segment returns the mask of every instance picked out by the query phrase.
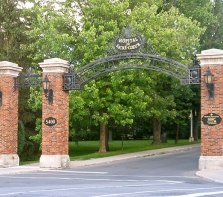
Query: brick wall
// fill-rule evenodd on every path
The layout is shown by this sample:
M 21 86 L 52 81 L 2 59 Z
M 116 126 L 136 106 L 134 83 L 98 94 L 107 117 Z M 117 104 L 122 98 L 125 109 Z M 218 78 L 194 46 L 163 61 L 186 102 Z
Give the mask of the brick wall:
M 206 114 L 210 113 L 214 113 L 219 115 L 219 116 L 223 118 L 223 65 L 204 65 L 206 66 L 201 66 L 201 118 Z M 201 155 L 204 156 L 223 156 L 223 121 L 219 124 L 212 126 L 206 125 L 201 122 Z M 215 96 L 213 101 L 209 100 L 209 96 L 207 88 L 205 83 L 204 82 L 204 78 L 203 76 L 206 72 L 208 68 L 209 67 L 211 72 L 214 76 Z
M 12 76 L 1 76 L 0 85 L 0 90 L 3 94 L 2 99 L 2 105 L 0 108 L 0 119 L 1 117 L 0 126 L 0 154 L 17 154 L 17 141 L 18 121 L 18 90 L 14 91 L 13 84 L 14 86 L 14 80 Z
M 42 108 L 43 112 L 42 117 L 42 154 L 45 155 L 68 155 L 68 138 L 69 132 L 68 134 L 69 128 L 69 93 L 62 90 L 63 84 L 63 73 L 44 73 L 43 75 L 43 79 L 44 79 L 46 75 L 51 83 L 50 87 L 53 91 L 53 105 L 49 105 L 47 99 L 43 92 L 42 103 Z M 53 117 L 57 120 L 57 124 L 53 126 L 48 126 L 44 124 L 44 120 L 49 117 Z
M 201 71 L 201 119 L 205 115 L 209 113 L 213 113 L 218 115 L 223 119 L 223 50 L 215 49 L 203 50 L 198 56 L 199 61 L 200 59 Z M 215 156 L 216 160 L 215 167 L 217 168 L 222 164 L 218 162 L 218 157 L 223 155 L 223 120 L 219 123 L 221 124 L 216 124 L 212 126 L 205 124 L 201 121 L 201 150 L 200 165 L 200 169 L 212 168 L 214 164 L 212 160 L 212 164 L 208 161 L 210 157 Z M 214 76 L 213 83 L 215 88 L 214 93 L 214 100 L 209 100 L 209 96 L 208 91 L 206 85 L 204 81 L 204 75 L 208 69 L 209 68 L 211 72 Z

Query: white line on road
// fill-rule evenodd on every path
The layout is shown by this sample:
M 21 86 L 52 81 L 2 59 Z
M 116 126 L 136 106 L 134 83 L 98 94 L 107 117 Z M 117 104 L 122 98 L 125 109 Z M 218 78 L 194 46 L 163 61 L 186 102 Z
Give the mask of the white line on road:
M 65 173 L 63 172 L 68 173 L 74 173 L 77 174 L 75 173 L 82 174 L 106 174 L 109 172 L 97 172 L 93 171 L 95 172 L 89 171 L 72 171 L 58 170 L 42 170 L 40 171 L 51 172 L 61 172 Z
M 38 176 L 40 177 L 35 177 L 27 176 L 29 177 L 19 176 L 10 176 L 10 178 L 17 179 L 42 179 L 47 180 L 45 179 L 58 180 L 81 180 L 96 181 L 100 181 L 117 182 L 138 182 L 139 180 L 137 179 L 117 179 L 101 178 L 88 178 L 72 177 L 59 177 L 55 176 L 51 177 L 44 177 Z M 183 183 L 182 181 L 178 181 L 162 180 L 149 180 L 143 179 L 145 180 L 140 180 L 142 182 L 152 182 L 150 181 L 157 182 L 164 182 L 173 184 L 182 183 Z M 9 176 L 2 176 L 0 177 L 5 177 L 9 178 Z
M 142 187 L 153 186 L 162 185 L 166 184 L 164 185 L 170 185 L 175 183 L 159 183 L 155 184 L 153 183 L 151 184 L 147 184 L 131 185 L 133 184 L 129 185 L 115 186 L 110 186 L 94 187 L 85 187 L 69 188 L 52 189 L 38 190 L 24 191 L 12 192 L 8 193 L 0 194 L 0 196 L 6 196 L 28 194 L 33 193 L 37 193 L 39 194 L 43 192 L 47 192 L 66 191 L 76 190 L 80 190 L 84 189 L 82 190 L 95 189 L 101 189 L 112 188 L 116 188 L 133 187 Z
M 180 178 L 180 179 L 184 178 L 195 179 L 199 179 L 198 177 L 194 176 L 153 176 L 147 175 L 149 176 L 145 175 L 144 176 L 138 175 L 112 175 L 107 173 L 109 172 L 100 172 L 84 171 L 72 171 L 56 170 L 42 170 L 37 173 L 39 174 L 56 174 L 53 172 L 58 172 L 57 174 L 63 175 L 67 175 L 66 173 L 70 174 L 74 173 L 72 174 L 92 174 L 97 175 L 106 174 L 107 177 L 131 177 L 135 178 L 133 177 L 142 178 Z M 34 173 L 29 173 L 29 175 L 32 174 L 37 174 L 36 172 Z M 47 173 L 44 173 L 45 172 Z M 50 173 L 51 172 L 53 173 Z M 63 173 L 65 174 L 62 174 Z
M 153 193 L 158 192 L 156 191 L 142 191 L 138 192 L 124 193 L 108 194 L 103 195 L 91 196 L 94 197 L 109 197 L 120 196 L 124 197 L 122 196 L 127 196 L 129 195 L 134 196 L 134 194 L 138 194 Z M 218 189 L 222 189 L 222 187 L 216 187 L 212 188 L 202 188 L 186 189 L 177 189 L 163 190 L 159 190 L 159 192 L 165 192 L 180 191 L 190 191 L 203 190 Z M 197 196 L 190 196 L 193 194 L 189 194 L 189 195 L 185 197 L 195 197 Z M 173 196 L 176 197 L 183 197 L 185 196 Z M 221 192 L 223 193 L 223 191 L 218 191 Z
M 219 191 L 215 192 L 211 192 L 197 193 L 184 195 L 172 196 L 166 196 L 169 197 L 196 197 L 205 196 L 209 195 L 207 196 L 218 194 L 223 194 L 223 191 Z

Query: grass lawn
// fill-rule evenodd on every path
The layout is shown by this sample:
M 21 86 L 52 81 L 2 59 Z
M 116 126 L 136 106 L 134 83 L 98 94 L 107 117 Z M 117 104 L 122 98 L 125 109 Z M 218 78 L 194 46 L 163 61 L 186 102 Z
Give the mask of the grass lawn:
M 200 141 L 196 142 L 189 142 L 189 140 L 179 140 L 177 145 L 176 143 L 175 145 L 175 140 L 168 140 L 168 142 L 160 145 L 152 145 L 152 140 L 127 140 L 123 141 L 123 151 L 122 148 L 122 141 L 110 141 L 109 144 L 109 152 L 105 153 L 98 153 L 99 147 L 99 141 L 79 141 L 78 143 L 78 147 L 74 142 L 70 142 L 69 145 L 69 155 L 71 160 L 85 160 L 93 158 L 97 158 L 111 156 L 128 153 L 134 152 L 138 152 L 147 150 L 151 150 L 163 148 L 176 146 L 180 146 L 200 143 Z
M 99 147 L 99 141 L 80 141 L 78 142 L 78 146 L 73 142 L 69 142 L 69 153 L 70 159 L 71 161 L 76 160 L 85 160 L 94 158 L 98 158 L 117 155 L 134 152 L 138 152 L 147 150 L 151 150 L 163 148 L 176 146 L 180 146 L 200 143 L 200 141 L 194 142 L 189 142 L 189 140 L 179 140 L 177 145 L 176 143 L 175 145 L 175 140 L 168 140 L 167 143 L 164 143 L 160 145 L 152 145 L 152 140 L 124 140 L 123 143 L 123 151 L 122 148 L 122 141 L 110 141 L 109 144 L 110 151 L 106 153 L 98 153 Z M 20 165 L 28 164 L 32 163 L 39 162 L 39 158 L 38 157 L 36 161 L 20 161 Z

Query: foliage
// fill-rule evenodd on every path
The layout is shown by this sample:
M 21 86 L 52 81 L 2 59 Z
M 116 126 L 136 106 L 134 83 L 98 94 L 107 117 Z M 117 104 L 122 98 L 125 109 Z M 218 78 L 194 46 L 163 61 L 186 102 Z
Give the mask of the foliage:
M 33 112 L 35 112 L 39 110 L 42 110 L 42 88 L 30 87 L 30 96 L 28 100 L 28 104 L 29 108 L 31 108 Z
M 176 83 L 177 84 L 172 84 L 171 88 L 172 90 L 172 94 L 174 95 L 174 99 L 176 104 L 176 115 L 174 119 L 173 121 L 172 119 L 172 123 L 185 125 L 187 122 L 188 118 L 190 114 L 190 111 L 192 107 L 191 99 L 194 97 L 194 93 L 192 91 L 189 86 L 180 86 L 180 85 Z
M 27 45 L 29 42 L 29 40 L 25 33 L 26 32 L 28 28 L 26 25 L 26 21 L 24 13 L 20 5 L 23 4 L 23 0 L 10 1 L 0 0 L 0 54 L 0 60 L 5 61 L 9 61 L 14 62 L 21 65 L 21 66 L 25 64 L 22 62 L 27 60 L 26 56 L 28 52 L 27 49 L 23 48 L 22 49 L 22 45 Z
M 18 121 L 18 155 L 20 156 L 23 151 L 25 144 L 25 129 L 23 123 L 20 121 Z
M 32 9 L 36 16 L 36 19 L 32 21 L 31 28 L 30 30 L 26 32 L 27 34 L 34 42 L 30 44 L 29 48 L 33 53 L 29 56 L 35 61 L 42 61 L 49 58 L 54 58 L 54 57 L 63 59 L 70 60 L 73 52 L 76 41 L 77 30 L 75 29 L 76 25 L 75 10 L 71 12 L 68 8 L 66 9 L 63 7 L 57 10 L 55 6 L 55 1 L 46 1 L 44 5 L 41 1 L 36 1 Z M 61 4 L 57 1 L 58 6 Z
M 205 44 L 210 48 L 214 48 L 223 49 L 223 1 L 221 0 L 214 0 L 214 8 L 213 12 L 215 19 L 216 17 L 216 22 L 208 29 L 210 29 L 209 40 L 209 45 Z
M 96 0 L 90 0 L 87 6 L 83 6 L 83 30 L 81 31 L 78 43 L 83 43 L 77 46 L 75 52 L 78 64 L 77 68 L 100 57 L 104 52 L 112 37 L 123 27 L 128 24 L 134 27 L 145 36 L 160 54 L 185 63 L 189 63 L 190 56 L 195 46 L 199 48 L 199 37 L 205 30 L 199 27 L 199 23 L 185 17 L 179 13 L 177 9 L 171 8 L 167 11 L 163 11 L 157 12 L 161 5 L 157 2 L 151 1 L 138 1 L 137 6 L 132 6 L 129 11 L 129 1 L 116 2 L 112 3 L 106 0 L 94 1 Z M 80 119 L 91 120 L 96 124 L 101 121 L 107 124 L 110 122 L 117 125 L 123 126 L 127 124 L 132 124 L 136 116 L 145 117 L 147 114 L 147 119 L 152 116 L 165 120 L 168 116 L 174 118 L 175 108 L 174 98 L 171 94 L 171 90 L 162 92 L 163 88 L 163 80 L 168 79 L 161 75 L 150 72 L 142 72 L 144 77 L 139 83 L 137 82 L 140 71 L 124 71 L 114 73 L 91 82 L 85 86 L 85 90 L 80 93 L 74 93 L 77 100 L 78 95 L 84 98 L 82 103 L 85 107 L 78 106 L 78 109 L 85 109 L 79 113 L 75 110 L 73 111 L 76 121 L 80 113 Z M 98 112 L 103 108 L 103 113 Z M 146 88 L 142 85 L 147 83 Z M 158 85 L 155 91 L 154 88 Z M 89 118 L 83 118 L 84 116 Z
M 34 141 L 36 143 L 40 145 L 39 149 L 42 150 L 42 120 L 41 118 L 37 118 L 36 121 L 36 127 L 35 129 L 38 133 L 35 135 L 29 137 L 29 139 Z
M 23 68 L 24 73 L 31 64 L 31 59 L 29 59 L 30 54 L 29 45 L 33 40 L 26 34 L 30 29 L 30 24 L 32 19 L 32 15 L 30 14 L 29 10 L 24 8 L 25 0 L 16 0 L 12 1 L 0 0 L 0 61 L 9 61 L 17 64 Z M 27 106 L 27 101 L 29 97 L 29 89 L 19 89 L 19 102 L 18 106 L 19 112 L 19 121 L 21 121 L 24 126 L 25 130 L 25 144 L 23 150 L 19 148 L 20 159 L 27 158 L 30 156 L 27 156 L 35 153 L 30 150 L 35 150 L 35 145 L 28 140 L 29 135 L 32 134 L 33 130 L 32 125 L 33 127 L 36 116 L 39 116 L 39 112 L 33 113 L 31 109 Z
M 179 8 L 180 11 L 188 17 L 190 17 L 194 20 L 199 21 L 199 22 L 203 28 L 204 26 L 206 29 L 205 33 L 202 35 L 200 40 L 202 50 L 203 49 L 216 48 L 223 49 L 222 41 L 223 39 L 222 35 L 223 29 L 222 21 L 223 19 L 223 4 L 222 0 L 216 0 L 212 1 L 208 0 L 191 0 L 185 1 L 181 0 L 181 1 L 177 0 L 175 6 Z

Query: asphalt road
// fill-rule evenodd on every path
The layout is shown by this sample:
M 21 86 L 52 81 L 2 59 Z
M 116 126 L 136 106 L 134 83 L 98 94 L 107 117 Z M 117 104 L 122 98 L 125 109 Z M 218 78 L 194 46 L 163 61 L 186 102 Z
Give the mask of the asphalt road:
M 223 195 L 223 184 L 202 179 L 196 176 L 195 173 L 198 169 L 198 161 L 200 154 L 199 149 L 193 149 L 188 151 L 169 154 L 132 159 L 118 162 L 113 162 L 105 164 L 95 165 L 62 170 L 49 170 L 32 173 L 24 174 L 1 176 L 0 179 L 0 196 L 21 197 L 64 197 L 68 196 L 79 197 L 148 197 L 154 196 L 173 197 L 197 197 L 201 196 L 222 197 Z

